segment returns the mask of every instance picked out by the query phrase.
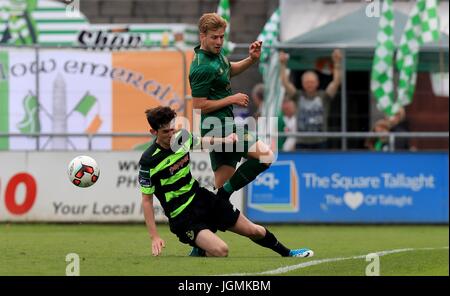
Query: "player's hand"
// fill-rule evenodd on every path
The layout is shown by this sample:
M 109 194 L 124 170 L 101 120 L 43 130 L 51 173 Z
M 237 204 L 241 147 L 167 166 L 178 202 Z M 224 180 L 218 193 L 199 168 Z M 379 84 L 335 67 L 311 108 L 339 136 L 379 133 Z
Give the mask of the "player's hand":
M 282 51 L 280 51 L 279 54 L 279 58 L 280 64 L 284 65 L 285 66 L 286 66 L 289 59 L 289 55 L 286 53 Z
M 332 54 L 332 57 L 333 63 L 340 63 L 342 59 L 342 54 L 340 50 L 339 49 L 335 49 Z
M 238 142 L 238 137 L 236 133 L 233 133 L 224 138 L 224 143 L 227 144 L 231 144 L 237 142 Z
M 161 254 L 162 252 L 162 250 L 165 246 L 165 241 L 159 237 L 156 237 L 152 239 L 152 254 L 153 256 L 157 256 Z
M 233 104 L 235 104 L 242 107 L 247 107 L 249 102 L 249 98 L 248 95 L 242 93 L 238 93 L 234 95 L 233 96 Z
M 249 47 L 249 57 L 254 61 L 256 61 L 260 59 L 261 53 L 262 41 L 254 41 Z

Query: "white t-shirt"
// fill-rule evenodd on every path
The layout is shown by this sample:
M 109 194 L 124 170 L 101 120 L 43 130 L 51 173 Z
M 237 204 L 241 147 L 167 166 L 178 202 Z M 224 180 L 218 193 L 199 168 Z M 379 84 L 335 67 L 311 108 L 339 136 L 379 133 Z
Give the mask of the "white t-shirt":
M 295 116 L 290 117 L 290 118 L 286 116 L 283 116 L 283 120 L 285 124 L 284 131 L 285 132 L 296 132 L 297 130 L 297 120 Z M 282 151 L 291 151 L 295 150 L 296 142 L 296 137 L 294 136 L 289 136 L 284 143 L 282 149 Z

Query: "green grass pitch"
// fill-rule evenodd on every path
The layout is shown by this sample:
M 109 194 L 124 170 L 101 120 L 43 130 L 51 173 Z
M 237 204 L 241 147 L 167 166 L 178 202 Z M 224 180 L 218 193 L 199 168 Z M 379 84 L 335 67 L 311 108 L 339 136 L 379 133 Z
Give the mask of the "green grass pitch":
M 402 250 L 394 253 L 388 253 L 380 257 L 380 275 L 449 275 L 449 226 L 393 226 L 383 225 L 363 226 L 295 225 L 268 225 L 269 229 L 289 248 L 309 247 L 314 250 L 315 256 L 311 258 L 283 258 L 270 250 L 261 247 L 245 238 L 229 232 L 219 234 L 227 243 L 230 249 L 228 258 L 194 258 L 185 256 L 191 250 L 189 246 L 179 243 L 166 224 L 160 224 L 158 228 L 161 236 L 166 242 L 166 247 L 160 257 L 151 257 L 151 244 L 144 225 L 59 224 L 16 224 L 0 224 L 0 275 L 65 275 L 67 263 L 65 260 L 68 253 L 78 253 L 80 260 L 80 275 L 213 275 L 236 274 L 256 274 L 281 268 L 281 273 L 274 274 L 291 276 L 306 275 L 324 276 L 333 275 L 347 275 L 364 276 L 368 263 L 364 256 L 373 252 Z M 312 265 L 307 267 L 301 264 L 311 261 Z M 293 270 L 282 269 L 293 265 Z

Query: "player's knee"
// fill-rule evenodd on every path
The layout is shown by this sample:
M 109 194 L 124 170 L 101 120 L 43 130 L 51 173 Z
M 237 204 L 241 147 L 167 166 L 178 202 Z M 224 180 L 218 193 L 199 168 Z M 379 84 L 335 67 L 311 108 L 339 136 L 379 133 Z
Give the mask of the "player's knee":
M 273 152 L 267 145 L 264 150 L 264 151 L 261 152 L 259 156 L 259 162 L 263 165 L 267 167 L 269 167 L 274 161 L 274 159 L 275 157 Z
M 251 228 L 250 226 L 249 233 L 249 237 L 252 239 L 260 239 L 264 237 L 265 235 L 265 231 L 264 227 L 260 226 L 256 224 L 253 224 Z
M 274 155 L 272 151 L 268 151 L 268 152 L 260 156 L 259 161 L 259 166 L 261 167 L 261 171 L 264 171 L 268 169 L 274 161 Z
M 268 167 L 274 162 L 274 158 L 275 158 L 274 154 L 272 150 L 269 150 L 263 157 L 263 161 L 262 163 L 266 165 Z
M 228 255 L 228 250 L 229 252 L 228 246 L 224 243 L 220 244 L 218 244 L 218 245 L 214 247 L 210 250 L 209 251 L 210 254 L 215 257 L 227 257 Z

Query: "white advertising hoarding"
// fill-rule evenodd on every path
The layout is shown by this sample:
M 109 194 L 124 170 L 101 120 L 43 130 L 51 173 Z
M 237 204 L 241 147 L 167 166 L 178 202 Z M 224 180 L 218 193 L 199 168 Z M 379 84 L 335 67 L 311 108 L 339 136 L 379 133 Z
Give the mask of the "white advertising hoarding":
M 138 163 L 142 152 L 0 152 L 0 221 L 55 222 L 133 222 L 144 221 L 141 205 L 141 195 L 139 189 L 137 177 L 138 173 Z M 67 166 L 74 157 L 82 154 L 89 155 L 96 160 L 100 168 L 100 177 L 96 184 L 88 188 L 79 188 L 71 184 L 67 176 Z M 210 189 L 215 178 L 210 168 L 209 154 L 201 153 L 191 153 L 191 169 L 193 174 L 203 187 Z M 167 221 L 159 201 L 154 197 L 155 215 L 156 221 L 161 222 Z M 242 190 L 233 195 L 231 201 L 238 209 L 242 210 Z

